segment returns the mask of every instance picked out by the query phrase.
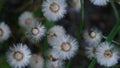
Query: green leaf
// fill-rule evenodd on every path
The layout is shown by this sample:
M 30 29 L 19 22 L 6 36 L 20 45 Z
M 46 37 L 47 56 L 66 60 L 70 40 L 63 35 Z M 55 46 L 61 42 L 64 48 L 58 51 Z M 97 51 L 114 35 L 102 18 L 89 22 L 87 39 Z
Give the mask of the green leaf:
M 49 22 L 51 21 L 46 20 L 45 25 L 47 29 L 49 29 L 55 25 L 55 23 L 53 22 Z
M 6 56 L 5 55 L 1 55 L 0 58 L 0 68 L 11 68 L 9 64 L 7 63 Z
M 94 68 L 95 65 L 97 61 L 96 59 L 93 59 L 91 63 L 89 64 L 88 68 Z
M 67 64 L 66 67 L 66 68 L 70 68 L 70 66 L 72 59 L 70 59 Z
M 35 11 L 34 12 L 34 16 L 37 17 L 42 17 L 42 12 L 40 8 Z
M 84 0 L 82 0 L 80 1 L 81 5 L 81 9 L 82 19 L 80 23 L 80 26 L 78 28 L 78 34 L 77 39 L 79 42 L 79 38 L 81 37 L 79 37 L 82 31 L 84 23 L 84 11 L 85 13 L 84 8 Z

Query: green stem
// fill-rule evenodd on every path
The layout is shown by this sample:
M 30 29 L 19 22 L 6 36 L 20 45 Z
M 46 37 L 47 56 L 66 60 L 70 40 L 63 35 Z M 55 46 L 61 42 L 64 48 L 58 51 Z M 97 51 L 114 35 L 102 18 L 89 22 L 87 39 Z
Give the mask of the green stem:
M 94 68 L 95 65 L 97 61 L 96 59 L 93 59 L 88 68 Z
M 114 27 L 111 32 L 108 36 L 106 40 L 106 41 L 111 42 L 114 37 L 115 37 L 117 33 L 120 29 L 120 23 L 117 23 Z
M 117 22 L 119 19 L 119 14 L 116 7 L 115 6 L 115 2 L 114 4 L 113 0 L 110 0 L 111 5 L 114 11 L 114 15 L 115 15 Z
M 120 43 L 116 41 L 113 40 L 111 41 L 117 45 L 120 45 Z M 107 37 L 105 36 L 102 37 L 105 39 L 107 39 Z
M 77 39 L 79 42 L 79 37 L 82 31 L 82 30 L 84 23 L 84 11 L 85 13 L 84 8 L 84 0 L 80 0 L 81 5 L 81 9 L 82 19 L 80 23 L 80 25 L 78 29 L 80 29 L 78 31 L 78 35 Z
M 67 64 L 66 68 L 70 68 L 70 66 L 72 59 L 70 59 Z
M 113 9 L 117 22 L 117 23 L 112 30 L 108 36 L 106 40 L 106 41 L 111 42 L 112 42 L 113 39 L 116 35 L 120 28 L 120 24 L 119 15 L 116 7 L 115 6 L 114 2 L 111 0 L 110 1 L 111 5 Z M 94 68 L 95 63 L 96 65 L 96 60 L 94 58 L 88 67 L 89 68 Z
M 120 28 L 120 19 L 119 21 L 120 17 L 119 19 L 119 14 L 116 7 L 115 6 L 114 2 L 112 1 L 114 0 L 110 0 L 111 5 L 114 11 L 115 16 L 117 21 L 117 23 L 112 30 L 110 34 L 109 34 L 107 39 L 106 40 L 106 41 L 111 42 L 112 40 L 116 35 Z

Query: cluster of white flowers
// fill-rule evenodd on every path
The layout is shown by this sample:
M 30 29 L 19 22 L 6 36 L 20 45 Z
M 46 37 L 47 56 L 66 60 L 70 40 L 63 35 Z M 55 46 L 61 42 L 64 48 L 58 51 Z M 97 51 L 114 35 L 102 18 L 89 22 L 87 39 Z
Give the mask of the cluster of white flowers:
M 52 68 L 55 66 L 55 68 L 63 68 L 63 63 L 62 65 L 63 61 L 64 60 L 65 60 L 69 59 L 74 56 L 75 56 L 76 52 L 78 49 L 78 44 L 76 40 L 71 36 L 70 35 L 66 35 L 66 31 L 65 30 L 62 26 L 57 25 L 55 26 L 54 26 L 48 30 L 47 35 L 48 42 L 51 47 L 52 45 L 52 49 L 49 51 L 47 52 L 49 52 L 48 57 L 51 59 L 48 59 L 48 63 L 49 63 L 47 66 L 47 68 L 51 67 L 52 64 L 53 67 Z M 60 65 L 57 65 L 58 64 Z
M 91 59 L 96 58 L 98 63 L 101 65 L 109 67 L 114 65 L 118 63 L 118 60 L 120 57 L 117 50 L 116 50 L 114 46 L 116 45 L 111 44 L 108 42 L 101 42 L 102 36 L 101 30 L 100 32 L 98 29 L 94 29 L 94 31 L 92 28 L 92 31 L 90 30 L 91 31 L 87 30 L 85 31 L 83 36 L 85 41 L 88 45 L 89 46 L 86 46 L 85 50 L 86 48 L 86 54 L 89 59 Z
M 42 22 L 40 22 L 35 18 L 33 13 L 28 11 L 24 11 L 19 17 L 18 22 L 21 27 L 25 29 L 24 34 L 25 32 L 25 36 L 29 41 L 36 42 L 40 42 L 46 34 L 45 34 L 46 32 L 47 31 L 47 38 L 48 43 L 52 48 L 46 52 L 48 53 L 44 54 L 49 58 L 45 59 L 44 59 L 42 55 L 40 54 L 32 54 L 30 50 L 27 45 L 21 43 L 14 45 L 11 47 L 9 49 L 6 54 L 8 63 L 14 68 L 22 68 L 28 65 L 29 65 L 30 68 L 45 68 L 43 67 L 50 68 L 64 68 L 64 64 L 65 64 L 64 60 L 68 60 L 76 55 L 76 53 L 79 48 L 78 42 L 77 42 L 75 38 L 70 35 L 67 34 L 65 28 L 59 25 L 52 26 L 48 31 L 46 29 Z M 87 57 L 90 59 L 96 58 L 98 63 L 101 65 L 109 67 L 114 65 L 117 64 L 120 57 L 117 50 L 115 49 L 115 45 L 105 41 L 106 42 L 102 42 L 102 32 L 99 30 L 95 28 L 93 28 L 89 30 L 85 30 L 83 34 L 84 39 L 88 46 L 85 47 Z M 50 21 L 54 21 L 55 22 L 63 18 L 67 12 L 67 10 L 66 10 L 68 6 L 66 0 L 44 0 L 41 7 L 42 7 L 41 9 L 45 18 Z M 3 22 L 1 22 L 0 25 L 0 43 L 8 39 L 10 35 L 11 32 L 9 27 Z M 72 10 L 79 11 L 81 7 L 81 5 L 80 0 L 72 0 L 69 2 L 72 8 Z M 108 0 L 91 0 L 89 1 L 95 5 L 102 6 L 108 5 L 106 4 L 110 1 Z M 45 61 L 46 60 L 46 63 Z
M 25 36 L 31 41 L 35 41 L 36 42 L 40 41 L 45 34 L 46 30 L 45 26 L 43 25 L 42 24 L 42 23 L 36 20 L 32 13 L 33 12 L 29 12 L 27 11 L 23 13 L 22 13 L 19 18 L 19 22 L 20 26 L 25 28 L 26 29 L 25 33 L 26 35 Z
M 9 49 L 6 54 L 8 63 L 9 63 L 11 67 L 16 68 L 24 68 L 24 67 L 29 65 L 30 68 L 44 68 L 44 58 L 39 54 L 33 54 L 33 56 L 30 50 L 27 46 L 26 44 L 19 43 L 15 45 L 14 45 L 11 47 Z

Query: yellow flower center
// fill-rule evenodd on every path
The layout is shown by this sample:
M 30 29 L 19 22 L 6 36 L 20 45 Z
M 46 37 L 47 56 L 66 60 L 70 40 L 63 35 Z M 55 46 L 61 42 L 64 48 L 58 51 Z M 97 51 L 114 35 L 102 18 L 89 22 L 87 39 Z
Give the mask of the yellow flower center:
M 106 58 L 111 58 L 113 55 L 111 51 L 109 50 L 105 50 L 104 55 Z
M 13 58 L 17 61 L 19 61 L 23 60 L 24 56 L 24 54 L 20 51 L 16 51 L 15 53 L 14 51 Z
M 96 33 L 94 32 L 90 32 L 90 34 L 89 34 L 91 38 L 96 38 Z
M 34 29 L 33 27 L 31 31 L 34 36 L 38 35 L 40 31 L 36 26 Z
M 49 7 L 50 11 L 54 13 L 55 13 L 59 12 L 60 8 L 59 4 L 55 2 L 52 2 Z
M 71 50 L 72 46 L 69 42 L 63 42 L 61 45 L 61 50 L 67 52 L 69 52 Z

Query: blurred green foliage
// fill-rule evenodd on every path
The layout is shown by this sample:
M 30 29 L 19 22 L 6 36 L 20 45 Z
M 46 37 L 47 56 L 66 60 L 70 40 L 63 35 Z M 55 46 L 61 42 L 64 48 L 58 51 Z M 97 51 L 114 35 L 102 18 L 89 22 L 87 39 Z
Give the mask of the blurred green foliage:
M 4 55 L 0 55 L 0 68 L 11 68 L 7 62 L 6 60 L 6 56 Z

